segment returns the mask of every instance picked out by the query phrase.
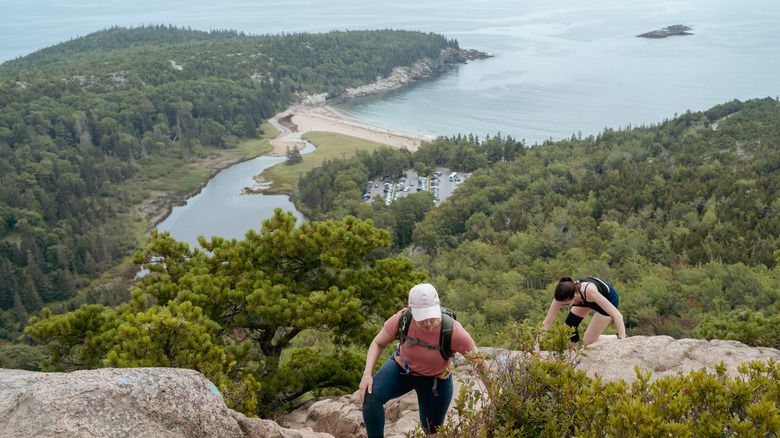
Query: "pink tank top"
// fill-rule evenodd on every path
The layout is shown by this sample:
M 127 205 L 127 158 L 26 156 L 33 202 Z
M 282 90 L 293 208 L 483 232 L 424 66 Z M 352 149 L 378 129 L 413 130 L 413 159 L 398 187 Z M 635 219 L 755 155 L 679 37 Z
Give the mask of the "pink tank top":
M 401 345 L 399 354 L 396 354 L 395 359 L 401 368 L 406 369 L 404 360 L 413 374 L 428 376 L 435 376 L 443 374 L 452 360 L 444 360 L 438 350 L 429 348 L 419 345 Z M 476 349 L 474 341 L 458 321 L 454 321 L 451 346 L 453 353 L 457 352 L 463 354 Z M 407 336 L 424 342 L 431 345 L 439 345 L 440 329 L 427 333 L 419 329 L 412 319 Z M 392 337 L 397 339 L 398 325 L 403 309 L 385 321 L 384 330 Z

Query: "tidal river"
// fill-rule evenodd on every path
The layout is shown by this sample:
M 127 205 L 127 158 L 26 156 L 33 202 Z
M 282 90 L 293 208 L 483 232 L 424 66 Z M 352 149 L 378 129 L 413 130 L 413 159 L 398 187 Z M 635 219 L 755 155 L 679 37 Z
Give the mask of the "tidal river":
M 202 30 L 233 29 L 253 34 L 271 34 L 366 29 L 404 29 L 438 33 L 457 40 L 462 48 L 488 51 L 496 57 L 453 68 L 449 73 L 396 91 L 339 105 L 339 109 L 357 122 L 433 136 L 472 133 L 481 137 L 502 133 L 532 144 L 584 135 L 596 135 L 604 129 L 656 124 L 689 110 L 698 112 L 734 99 L 777 97 L 780 91 L 780 4 L 777 0 L 714 1 L 710 0 L 637 0 L 593 0 L 585 2 L 566 0 L 398 0 L 390 2 L 382 0 L 232 0 L 228 2 L 195 2 L 187 0 L 139 0 L 132 2 L 113 0 L 32 0 L 3 2 L 0 62 L 114 25 L 168 24 Z M 261 158 L 224 171 L 184 207 L 177 208 L 159 228 L 171 230 L 175 238 L 192 243 L 198 234 L 240 238 L 248 228 L 258 229 L 276 205 L 292 211 L 288 198 L 240 195 L 242 188 L 254 185 L 251 176 L 281 159 Z M 693 35 L 651 40 L 635 36 L 676 24 L 689 26 Z
M 232 166 L 222 171 L 212 178 L 199 194 L 187 200 L 186 205 L 174 207 L 171 213 L 157 228 L 161 231 L 169 231 L 176 240 L 189 243 L 190 247 L 199 248 L 197 241 L 198 236 L 203 235 L 208 240 L 213 236 L 220 236 L 229 239 L 235 238 L 241 240 L 249 229 L 259 230 L 263 220 L 271 216 L 274 209 L 279 207 L 286 211 L 293 211 L 299 221 L 304 219 L 303 215 L 297 211 L 287 195 L 242 194 L 245 187 L 255 188 L 259 185 L 252 179 L 268 167 L 282 162 L 287 158 L 262 156 Z M 315 148 L 308 142 L 302 154 L 312 152 Z

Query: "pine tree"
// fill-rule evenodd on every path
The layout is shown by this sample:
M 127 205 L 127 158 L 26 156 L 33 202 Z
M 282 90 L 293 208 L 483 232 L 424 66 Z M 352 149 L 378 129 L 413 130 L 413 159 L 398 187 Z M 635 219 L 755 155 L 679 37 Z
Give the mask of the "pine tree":
M 297 228 L 294 214 L 276 209 L 274 216 L 264 221 L 260 232 L 248 231 L 244 240 L 199 239 L 204 251 L 191 249 L 166 233 L 152 232 L 147 248 L 134 259 L 151 273 L 143 278 L 130 301 L 115 308 L 97 305 L 85 306 L 69 314 L 53 316 L 47 310 L 41 319 L 33 318 L 25 332 L 36 341 L 47 343 L 53 353 L 50 369 L 94 366 L 159 366 L 195 368 L 211 379 L 235 409 L 264 416 L 290 407 L 298 397 L 312 391 L 356 388 L 365 359 L 355 349 L 364 350 L 387 317 L 401 307 L 410 287 L 423 280 L 423 274 L 412 272 L 413 263 L 405 258 L 376 260 L 371 256 L 378 248 L 390 246 L 389 233 L 350 216 L 341 221 L 303 223 Z M 317 332 L 333 346 L 327 352 L 293 343 L 301 332 Z
M 288 145 L 286 154 L 287 160 L 285 164 L 290 165 L 297 164 L 303 161 L 302 155 L 297 147 L 290 148 Z

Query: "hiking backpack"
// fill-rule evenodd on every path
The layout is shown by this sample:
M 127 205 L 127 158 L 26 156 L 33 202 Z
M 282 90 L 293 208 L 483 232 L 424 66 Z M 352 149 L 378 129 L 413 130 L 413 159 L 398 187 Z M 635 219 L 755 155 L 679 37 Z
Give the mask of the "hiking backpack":
M 426 348 L 439 350 L 443 359 L 447 360 L 451 358 L 453 354 L 451 348 L 451 341 L 454 322 L 457 318 L 454 311 L 445 307 L 440 306 L 442 316 L 439 345 L 431 345 L 407 336 L 412 319 L 412 315 L 410 309 L 406 308 L 399 319 L 398 332 L 399 347 L 405 343 L 407 339 L 411 339 L 416 343 L 426 347 Z

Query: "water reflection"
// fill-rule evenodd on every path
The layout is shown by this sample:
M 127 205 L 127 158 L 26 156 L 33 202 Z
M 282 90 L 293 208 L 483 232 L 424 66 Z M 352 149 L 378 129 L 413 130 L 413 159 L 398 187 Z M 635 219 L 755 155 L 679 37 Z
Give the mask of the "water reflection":
M 304 216 L 296 210 L 287 195 L 242 194 L 245 188 L 258 188 L 262 187 L 252 178 L 267 168 L 286 160 L 286 157 L 274 157 L 262 156 L 235 165 L 222 171 L 212 178 L 199 194 L 187 200 L 186 205 L 174 207 L 171 213 L 157 228 L 161 231 L 169 231 L 176 240 L 188 243 L 191 248 L 199 248 L 197 241 L 198 236 L 203 235 L 207 240 L 214 236 L 220 236 L 229 239 L 243 239 L 247 230 L 252 229 L 259 230 L 263 220 L 273 215 L 273 210 L 278 207 L 286 211 L 292 211 L 299 220 L 304 220 Z M 308 153 L 316 149 L 308 142 L 301 153 Z

